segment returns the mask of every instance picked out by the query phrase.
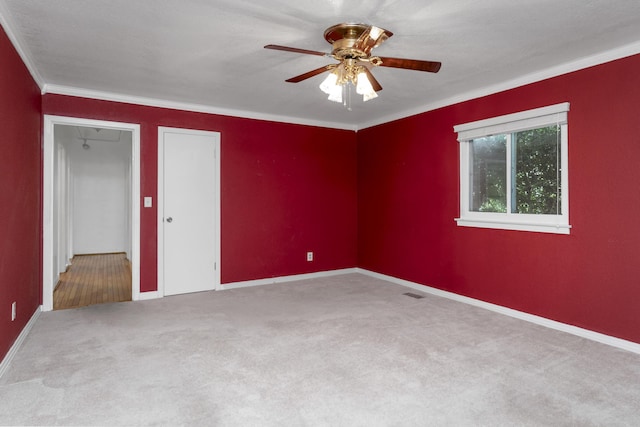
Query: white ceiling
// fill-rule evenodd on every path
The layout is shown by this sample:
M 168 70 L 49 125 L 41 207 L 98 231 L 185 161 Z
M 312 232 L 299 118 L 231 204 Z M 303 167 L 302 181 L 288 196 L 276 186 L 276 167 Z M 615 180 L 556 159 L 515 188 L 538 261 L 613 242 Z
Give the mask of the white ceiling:
M 142 103 L 350 129 L 358 129 L 588 66 L 640 52 L 640 0 L 230 0 L 0 0 L 0 20 L 45 92 L 84 94 L 106 99 L 135 100 Z M 268 43 L 329 52 L 332 47 L 322 38 L 325 28 L 341 22 L 360 22 L 386 28 L 395 34 L 373 52 L 380 56 L 442 61 L 439 74 L 380 67 L 372 71 L 384 88 L 376 100 L 354 103 L 353 111 L 346 111 L 340 104 L 329 102 L 318 88 L 322 75 L 297 84 L 285 83 L 286 79 L 335 61 L 329 58 L 263 49 Z

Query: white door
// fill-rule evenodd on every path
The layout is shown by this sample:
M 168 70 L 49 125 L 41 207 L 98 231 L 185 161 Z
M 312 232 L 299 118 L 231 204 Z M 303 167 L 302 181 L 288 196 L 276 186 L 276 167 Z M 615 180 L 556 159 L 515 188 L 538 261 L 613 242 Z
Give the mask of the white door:
M 162 283 L 164 295 L 171 295 L 210 290 L 215 289 L 219 283 L 218 265 L 219 245 L 219 139 L 219 133 L 167 128 L 159 128 L 159 194 L 159 241 L 159 284 Z

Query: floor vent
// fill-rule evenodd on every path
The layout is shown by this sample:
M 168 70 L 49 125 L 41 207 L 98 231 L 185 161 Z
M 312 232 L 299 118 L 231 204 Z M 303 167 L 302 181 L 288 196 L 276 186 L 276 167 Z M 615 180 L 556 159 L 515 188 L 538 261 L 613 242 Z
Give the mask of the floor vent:
M 421 299 L 425 297 L 422 295 L 417 294 L 409 292 L 402 294 L 416 299 Z

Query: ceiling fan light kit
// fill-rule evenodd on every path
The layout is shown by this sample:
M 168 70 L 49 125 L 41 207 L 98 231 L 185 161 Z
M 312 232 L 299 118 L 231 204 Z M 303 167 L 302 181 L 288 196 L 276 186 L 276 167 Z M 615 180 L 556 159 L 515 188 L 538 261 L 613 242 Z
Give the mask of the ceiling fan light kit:
M 364 66 L 356 64 L 354 59 L 348 59 L 335 67 L 334 66 L 332 71 L 319 86 L 321 90 L 327 94 L 330 101 L 342 103 L 350 109 L 350 95 L 354 86 L 356 89 L 356 93 L 363 96 L 363 101 L 365 102 L 378 96 L 370 82 L 364 70 Z
M 341 103 L 350 110 L 351 106 L 351 94 L 354 88 L 358 95 L 362 95 L 364 102 L 376 98 L 382 87 L 370 71 L 373 67 L 382 66 L 437 73 L 440 70 L 441 62 L 371 56 L 371 50 L 381 44 L 394 34 L 389 31 L 372 25 L 343 23 L 332 26 L 325 30 L 324 35 L 325 40 L 333 46 L 330 54 L 326 53 L 277 45 L 266 45 L 265 48 L 319 56 L 330 57 L 338 61 L 338 64 L 331 64 L 286 80 L 286 82 L 297 83 L 327 71 L 331 72 L 319 86 L 322 91 L 327 94 L 330 101 Z

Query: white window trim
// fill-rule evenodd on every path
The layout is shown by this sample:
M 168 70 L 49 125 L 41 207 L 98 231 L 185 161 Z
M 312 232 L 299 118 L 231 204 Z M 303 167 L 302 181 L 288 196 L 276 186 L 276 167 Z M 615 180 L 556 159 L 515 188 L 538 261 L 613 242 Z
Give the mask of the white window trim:
M 569 102 L 554 105 L 454 126 L 454 131 L 458 133 L 458 139 L 460 146 L 460 217 L 455 219 L 459 226 L 553 233 L 560 234 L 570 234 L 569 215 L 568 153 L 568 136 L 567 113 L 569 109 Z M 470 153 L 471 139 L 498 134 L 512 133 L 529 129 L 548 126 L 556 124 L 561 125 L 561 199 L 562 213 L 558 215 L 539 215 L 483 212 L 469 211 L 470 190 L 469 185 L 470 171 Z

